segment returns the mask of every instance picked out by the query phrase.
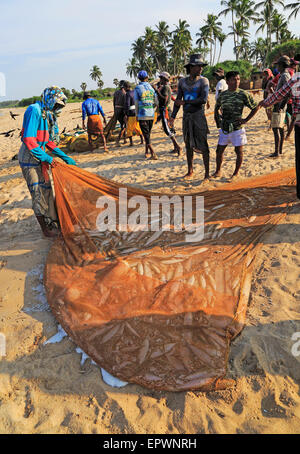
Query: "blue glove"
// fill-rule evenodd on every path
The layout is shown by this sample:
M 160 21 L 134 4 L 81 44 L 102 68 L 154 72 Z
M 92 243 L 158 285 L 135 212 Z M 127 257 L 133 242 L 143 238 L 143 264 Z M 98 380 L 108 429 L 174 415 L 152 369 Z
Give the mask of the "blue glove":
M 70 165 L 77 165 L 75 161 L 67 155 L 61 150 L 57 147 L 52 150 L 53 154 L 59 157 L 65 162 Z
M 76 165 L 77 167 L 77 163 L 70 157 L 66 155 L 67 156 L 61 158 L 65 161 L 63 162 L 65 162 L 69 165 Z

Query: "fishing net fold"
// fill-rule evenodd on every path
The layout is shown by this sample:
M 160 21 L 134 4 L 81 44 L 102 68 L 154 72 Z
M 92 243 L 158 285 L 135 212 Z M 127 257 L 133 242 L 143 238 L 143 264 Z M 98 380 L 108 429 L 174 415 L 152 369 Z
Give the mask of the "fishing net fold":
M 295 171 L 291 170 L 221 186 L 217 189 L 196 193 L 193 197 L 204 196 L 204 238 L 187 241 L 187 225 L 180 230 L 174 228 L 175 206 L 171 207 L 169 229 L 150 230 L 163 220 L 163 210 L 153 219 L 151 208 L 153 197 L 162 195 L 119 184 L 78 168 L 61 164 L 52 169 L 57 208 L 63 235 L 55 241 L 48 255 L 44 278 L 48 301 L 56 318 L 75 343 L 98 364 L 114 376 L 124 381 L 141 385 L 152 389 L 176 391 L 199 389 L 204 391 L 224 388 L 231 382 L 225 379 L 230 342 L 243 329 L 251 286 L 251 279 L 256 256 L 265 234 L 284 218 L 290 206 L 295 202 Z M 148 230 L 136 228 L 126 231 L 118 213 L 127 211 L 128 218 L 136 212 L 139 203 L 148 203 Z M 103 202 L 103 196 L 116 207 L 116 229 L 99 231 L 99 217 L 107 207 Z M 191 204 L 193 222 L 197 219 L 197 205 Z M 127 193 L 120 203 L 120 190 Z M 174 194 L 163 194 L 171 198 Z M 185 196 L 178 195 L 183 202 Z

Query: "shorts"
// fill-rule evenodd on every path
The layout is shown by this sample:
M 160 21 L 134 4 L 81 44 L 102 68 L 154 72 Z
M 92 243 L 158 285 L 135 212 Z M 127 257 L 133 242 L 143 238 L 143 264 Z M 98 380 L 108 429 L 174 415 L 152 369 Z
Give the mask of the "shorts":
M 284 128 L 285 122 L 286 112 L 274 112 L 272 113 L 271 126 L 273 128 L 280 128 L 280 129 Z
M 150 137 L 153 124 L 153 120 L 139 120 L 140 129 L 141 129 L 143 136 L 145 140 L 146 145 L 148 145 L 152 142 L 151 141 Z
M 168 121 L 169 117 L 168 113 L 168 109 L 163 107 L 159 109 L 160 117 L 165 134 L 169 137 L 174 137 L 174 131 L 173 131 L 170 129 Z
M 242 146 L 247 144 L 247 141 L 246 132 L 244 128 L 242 128 L 235 131 L 229 132 L 231 133 L 224 133 L 222 129 L 218 130 L 220 131 L 219 136 L 219 140 L 218 145 L 223 146 L 225 146 L 231 143 L 234 147 L 237 147 Z

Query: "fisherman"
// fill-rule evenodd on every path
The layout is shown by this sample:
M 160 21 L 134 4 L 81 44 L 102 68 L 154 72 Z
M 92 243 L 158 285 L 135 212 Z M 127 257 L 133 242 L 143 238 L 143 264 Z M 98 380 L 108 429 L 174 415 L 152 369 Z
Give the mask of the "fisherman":
M 272 83 L 274 76 L 270 68 L 265 68 L 263 71 L 262 87 L 263 91 L 263 96 L 265 100 L 271 92 L 270 87 Z M 270 109 L 266 109 L 266 114 L 269 122 L 271 122 L 272 112 L 272 108 L 268 108 Z
M 51 114 L 56 117 L 66 105 L 66 97 L 60 88 L 56 86 L 52 86 L 43 91 L 40 101 L 30 105 L 26 110 L 24 115 L 21 136 L 22 143 L 18 157 L 20 166 L 32 198 L 32 207 L 43 233 L 47 237 L 54 237 L 59 234 L 58 225 L 58 219 L 51 185 L 49 178 L 48 171 L 49 164 L 52 168 L 57 165 L 58 161 L 45 152 L 45 147 L 52 152 L 54 156 L 60 157 L 66 164 L 76 165 L 76 162 L 59 149 L 54 141 L 49 140 L 49 136 L 48 115 Z
M 134 92 L 134 96 L 136 109 L 136 113 L 138 120 L 145 142 L 145 158 L 149 153 L 151 154 L 150 159 L 157 160 L 157 156 L 154 151 L 153 147 L 151 143 L 151 132 L 154 120 L 155 111 L 155 107 L 157 104 L 157 98 L 154 90 L 148 81 L 148 75 L 145 70 L 141 70 L 138 74 L 139 84 L 135 87 Z
M 208 96 L 209 88 L 209 80 L 201 75 L 203 69 L 207 64 L 203 62 L 200 54 L 191 54 L 189 62 L 185 66 L 188 76 L 179 80 L 178 85 L 177 97 L 175 101 L 170 121 L 170 127 L 172 128 L 177 114 L 181 106 L 183 106 L 183 133 L 186 150 L 187 161 L 188 167 L 188 171 L 184 178 L 190 178 L 193 174 L 193 164 L 194 152 L 202 153 L 205 170 L 204 180 L 208 180 L 209 176 L 209 148 L 207 140 L 207 135 L 209 131 L 204 111 Z
M 87 128 L 88 140 L 92 152 L 93 150 L 93 136 L 97 137 L 101 136 L 103 141 L 104 151 L 108 153 L 105 136 L 103 131 L 103 127 L 100 116 L 101 113 L 105 125 L 107 124 L 105 115 L 101 105 L 98 100 L 94 99 L 89 92 L 84 92 L 84 100 L 85 100 L 82 104 L 82 128 L 85 129 L 85 120 L 88 116 L 87 124 Z
M 216 101 L 220 93 L 227 90 L 228 88 L 228 86 L 225 80 L 225 74 L 223 69 L 222 68 L 218 68 L 214 71 L 213 75 L 217 81 L 217 83 L 215 91 L 215 99 Z
M 123 136 L 124 140 L 124 145 L 127 141 L 126 140 L 126 129 L 125 114 L 126 92 L 124 86 L 125 81 L 121 80 L 119 83 L 119 89 L 115 91 L 113 99 L 114 112 L 115 118 L 120 124 L 120 131 L 119 136 L 116 142 L 117 145 L 120 145 L 120 141 Z
M 129 138 L 130 146 L 133 146 L 133 139 L 132 137 L 134 133 L 138 135 L 141 141 L 140 143 L 143 144 L 143 136 L 139 124 L 137 120 L 135 107 L 134 94 L 134 90 L 132 90 L 129 82 L 125 81 L 124 84 L 124 88 L 126 92 L 125 108 L 125 112 L 126 132 L 126 137 Z
M 176 140 L 174 130 L 170 130 L 168 119 L 169 121 L 169 112 L 168 110 L 172 95 L 170 85 L 169 86 L 170 74 L 167 72 L 163 72 L 159 75 L 160 81 L 158 86 L 154 85 L 153 87 L 156 92 L 158 98 L 159 106 L 159 118 L 162 122 L 164 132 L 171 140 L 173 144 L 174 148 L 171 152 L 176 153 L 179 157 L 181 153 L 181 149 L 179 145 Z
M 226 81 L 229 89 L 219 94 L 215 107 L 214 117 L 216 124 L 219 129 L 219 139 L 216 154 L 216 171 L 213 175 L 214 178 L 221 176 L 221 169 L 224 152 L 228 144 L 232 144 L 235 148 L 236 158 L 236 164 L 234 172 L 231 178 L 234 178 L 238 173 L 242 163 L 243 157 L 243 146 L 247 143 L 247 139 L 245 130 L 242 126 L 245 122 L 249 121 L 258 109 L 257 104 L 248 92 L 239 88 L 240 82 L 240 76 L 238 71 L 229 71 L 226 75 Z M 243 120 L 241 118 L 243 110 L 246 105 L 251 111 L 247 119 Z M 223 116 L 220 116 L 219 110 L 221 110 Z
M 281 103 L 281 101 L 286 99 L 291 96 L 292 100 L 295 136 L 295 150 L 296 154 L 295 156 L 296 166 L 297 188 L 296 186 L 297 194 L 297 198 L 300 199 L 300 72 L 296 72 L 292 78 L 282 87 L 269 96 L 264 100 L 260 102 L 259 107 L 263 107 L 267 108 L 278 103 Z
M 284 99 L 279 103 L 274 106 L 272 114 L 271 125 L 273 131 L 275 144 L 275 152 L 270 155 L 270 157 L 279 157 L 283 150 L 284 136 L 284 128 L 286 116 L 287 105 L 288 99 Z M 275 63 L 280 74 L 275 90 L 277 91 L 286 84 L 291 77 L 289 70 L 290 64 L 290 58 L 286 55 L 284 55 L 279 58 L 277 62 Z

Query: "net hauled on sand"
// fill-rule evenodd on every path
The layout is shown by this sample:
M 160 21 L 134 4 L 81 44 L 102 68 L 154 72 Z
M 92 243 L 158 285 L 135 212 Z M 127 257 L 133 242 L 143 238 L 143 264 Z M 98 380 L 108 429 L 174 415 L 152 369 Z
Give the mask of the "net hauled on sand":
M 237 183 L 231 183 L 214 190 L 193 194 L 204 197 L 204 239 L 186 242 L 186 229 L 177 232 L 172 223 L 169 230 L 151 230 L 151 223 L 163 220 L 161 211 L 156 219 L 149 220 L 149 229 L 128 231 L 120 228 L 121 221 L 117 215 L 115 229 L 100 231 L 97 223 L 105 207 L 99 203 L 99 196 L 114 202 L 119 213 L 120 191 L 126 190 L 127 201 L 151 201 L 156 194 L 116 183 L 72 166 L 60 164 L 52 170 L 57 206 L 63 236 L 55 241 L 48 255 L 44 278 L 48 301 L 59 323 L 79 347 L 104 369 L 121 380 L 154 389 L 176 391 L 199 389 L 204 391 L 225 388 L 228 384 L 225 378 L 230 342 L 243 329 L 251 285 L 251 279 L 255 258 L 264 234 L 283 219 L 292 203 L 296 202 L 294 169 Z M 128 216 L 136 211 L 136 205 L 127 202 Z M 197 219 L 196 208 L 192 206 L 192 218 Z

